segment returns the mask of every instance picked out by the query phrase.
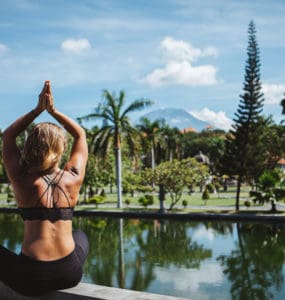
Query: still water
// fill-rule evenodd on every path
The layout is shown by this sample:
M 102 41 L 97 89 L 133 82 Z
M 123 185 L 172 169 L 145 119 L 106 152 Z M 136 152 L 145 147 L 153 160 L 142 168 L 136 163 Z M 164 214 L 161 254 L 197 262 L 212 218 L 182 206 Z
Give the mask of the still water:
M 162 294 L 197 299 L 285 299 L 284 278 L 285 274 L 285 226 L 280 224 L 258 224 L 219 222 L 182 222 L 150 220 L 78 217 L 74 219 L 74 227 L 83 230 L 88 236 L 90 243 L 90 252 L 84 267 L 84 275 L 82 281 L 102 285 L 145 291 Z M 21 220 L 17 215 L 0 214 L 0 243 L 15 252 L 19 252 L 23 232 Z

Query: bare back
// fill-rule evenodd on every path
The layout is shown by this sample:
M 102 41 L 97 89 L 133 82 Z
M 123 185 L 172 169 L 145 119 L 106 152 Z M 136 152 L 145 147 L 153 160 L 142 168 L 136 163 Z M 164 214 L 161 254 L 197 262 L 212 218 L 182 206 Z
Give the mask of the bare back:
M 38 212 L 46 211 L 53 212 L 56 207 L 58 212 L 71 210 L 76 205 L 80 187 L 84 178 L 88 155 L 88 150 L 85 131 L 82 127 L 69 117 L 55 109 L 49 81 L 46 81 L 41 93 L 36 107 L 13 122 L 3 133 L 3 160 L 8 177 L 13 187 L 18 208 L 26 212 L 30 209 L 39 208 Z M 25 226 L 24 237 L 22 245 L 22 252 L 27 255 L 38 260 L 53 260 L 61 258 L 72 252 L 74 248 L 74 243 L 72 235 L 72 218 L 60 218 L 54 219 L 38 217 L 27 218 L 22 215 Z M 69 159 L 62 171 L 58 167 L 64 148 L 63 138 L 57 125 L 45 122 L 36 125 L 32 134 L 28 136 L 23 153 L 18 147 L 16 141 L 17 137 L 31 125 L 35 118 L 41 114 L 45 110 L 73 137 L 73 141 Z M 22 164 L 23 160 L 26 165 Z
M 70 172 L 58 169 L 55 173 L 43 176 L 28 174 L 12 182 L 17 204 L 19 208 L 54 208 L 52 207 L 63 208 L 74 207 L 77 201 L 80 185 L 76 183 L 76 179 Z M 74 248 L 74 242 L 72 236 L 72 220 L 59 220 L 52 222 L 49 220 L 25 220 L 24 223 L 25 224 L 24 237 L 22 245 L 22 252 L 26 255 L 38 260 L 54 260 L 65 256 L 72 252 Z

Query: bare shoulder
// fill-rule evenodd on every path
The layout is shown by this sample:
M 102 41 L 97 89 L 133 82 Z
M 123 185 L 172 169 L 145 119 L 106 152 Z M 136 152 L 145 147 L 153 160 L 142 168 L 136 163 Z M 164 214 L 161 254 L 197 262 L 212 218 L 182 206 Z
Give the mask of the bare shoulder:
M 78 168 L 75 166 L 68 163 L 64 168 L 65 175 L 67 179 L 75 184 L 81 184 L 83 181 L 85 174 L 85 170 L 80 170 L 82 169 Z
M 77 199 L 79 194 L 80 189 L 82 182 L 82 180 L 79 175 L 69 170 L 64 170 L 63 173 L 63 175 L 61 183 L 67 190 L 69 194 L 72 199 Z
M 12 179 L 11 182 L 16 200 L 17 204 L 24 207 L 26 206 L 30 206 L 37 202 L 37 198 L 38 199 L 41 192 L 44 188 L 43 181 L 42 183 L 39 176 L 23 174 L 20 176 L 18 176 Z

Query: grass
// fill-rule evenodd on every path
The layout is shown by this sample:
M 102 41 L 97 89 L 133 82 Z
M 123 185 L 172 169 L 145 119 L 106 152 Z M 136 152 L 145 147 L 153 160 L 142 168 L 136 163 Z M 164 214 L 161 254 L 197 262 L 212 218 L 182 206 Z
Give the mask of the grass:
M 206 203 L 202 198 L 202 193 L 198 191 L 190 195 L 185 191 L 181 198 L 177 204 L 177 206 L 182 206 L 182 200 L 187 200 L 189 206 L 235 206 L 235 189 L 231 187 L 227 192 L 222 192 L 218 194 L 210 194 L 210 199 Z M 130 206 L 140 206 L 138 201 L 139 197 L 143 195 L 142 193 L 136 193 L 134 198 L 129 194 L 123 194 L 123 204 L 126 199 L 130 199 Z M 106 199 L 104 203 L 107 204 L 116 205 L 117 201 L 117 196 L 115 192 L 111 194 L 106 193 Z M 241 193 L 240 198 L 240 203 L 242 206 L 244 201 L 249 199 L 249 188 L 245 186 Z M 170 207 L 171 199 L 169 195 L 167 195 L 165 201 L 165 207 Z M 158 193 L 152 193 L 155 197 L 155 201 L 154 206 L 159 205 Z
M 191 195 L 185 191 L 181 198 L 172 211 L 175 212 L 200 212 L 223 213 L 235 213 L 234 207 L 235 205 L 235 198 L 236 194 L 235 187 L 230 187 L 227 192 L 221 192 L 218 194 L 210 194 L 210 198 L 205 202 L 202 198 L 202 193 L 197 190 Z M 143 195 L 142 193 L 136 193 L 135 197 L 131 197 L 129 194 L 123 195 L 123 211 L 129 210 L 138 211 L 147 210 L 141 206 L 138 201 L 139 197 Z M 111 194 L 106 192 L 106 199 L 104 204 L 99 204 L 97 210 L 117 210 L 117 199 L 116 190 Z M 249 196 L 250 186 L 243 186 L 241 191 L 240 200 L 240 206 L 243 206 L 245 200 L 249 200 Z M 15 202 L 7 203 L 6 201 L 7 197 L 7 193 L 0 193 L 0 207 L 15 207 Z M 79 204 L 77 205 L 76 210 L 96 209 L 95 205 L 87 205 L 82 203 L 83 197 L 81 194 Z M 258 209 L 260 206 L 256 204 L 252 203 L 251 210 L 245 208 L 239 212 L 243 213 L 261 213 Z M 149 211 L 157 211 L 159 204 L 158 193 L 154 193 L 154 204 L 146 209 Z M 164 205 L 165 209 L 168 209 L 171 203 L 170 195 L 167 195 Z M 186 200 L 188 204 L 185 209 L 182 205 L 182 200 Z M 130 199 L 130 205 L 126 206 L 124 202 L 127 198 Z M 262 213 L 268 213 L 266 211 L 262 211 Z M 256 210 L 252 210 L 255 208 L 256 206 Z

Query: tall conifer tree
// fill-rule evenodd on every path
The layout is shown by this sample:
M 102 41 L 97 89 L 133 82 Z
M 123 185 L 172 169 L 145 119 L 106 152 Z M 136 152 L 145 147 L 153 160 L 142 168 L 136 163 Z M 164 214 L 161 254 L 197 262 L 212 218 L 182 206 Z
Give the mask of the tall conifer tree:
M 261 91 L 260 70 L 260 63 L 259 50 L 256 38 L 255 24 L 252 20 L 249 24 L 248 31 L 249 41 L 248 39 L 247 56 L 243 89 L 243 93 L 240 97 L 240 101 L 234 119 L 234 123 L 230 131 L 226 141 L 225 155 L 223 161 L 224 173 L 237 176 L 236 210 L 239 210 L 239 204 L 240 192 L 242 181 L 246 178 L 256 178 L 261 174 L 264 169 L 265 163 L 265 154 L 264 144 L 262 140 L 263 136 L 263 132 L 264 120 L 261 116 L 264 99 Z

